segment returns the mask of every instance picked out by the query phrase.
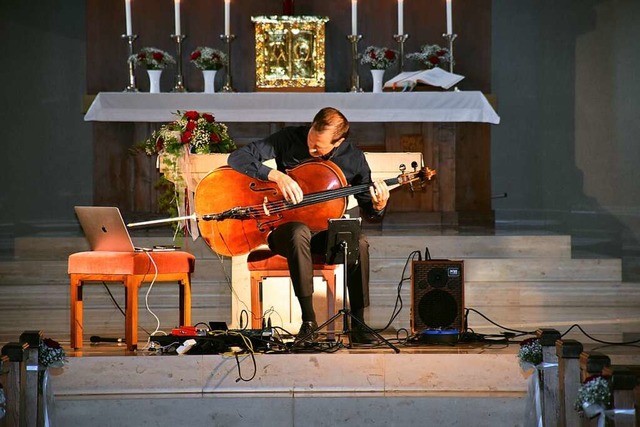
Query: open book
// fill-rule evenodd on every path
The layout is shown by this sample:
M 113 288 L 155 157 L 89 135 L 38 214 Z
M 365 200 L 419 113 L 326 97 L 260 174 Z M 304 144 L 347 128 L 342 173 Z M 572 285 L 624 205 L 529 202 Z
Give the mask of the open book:
M 425 70 L 402 72 L 391 79 L 384 84 L 384 87 L 399 89 L 408 91 L 412 90 L 416 84 L 421 83 L 443 88 L 447 90 L 465 78 L 464 76 L 448 72 L 440 68 L 436 67 L 436 68 Z

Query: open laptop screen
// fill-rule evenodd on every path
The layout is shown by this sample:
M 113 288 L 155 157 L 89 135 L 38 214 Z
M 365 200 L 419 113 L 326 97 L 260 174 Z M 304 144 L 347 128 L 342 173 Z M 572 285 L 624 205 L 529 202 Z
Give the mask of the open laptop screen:
M 114 207 L 76 206 L 75 211 L 81 226 L 92 250 L 99 251 L 133 252 L 135 249 L 128 231 L 118 208 Z

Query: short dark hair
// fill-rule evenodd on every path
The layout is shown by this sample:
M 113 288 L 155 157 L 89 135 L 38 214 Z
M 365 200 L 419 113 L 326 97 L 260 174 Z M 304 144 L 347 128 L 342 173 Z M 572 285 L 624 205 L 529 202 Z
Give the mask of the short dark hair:
M 332 107 L 325 107 L 316 114 L 313 120 L 311 127 L 318 132 L 323 132 L 329 128 L 333 128 L 333 144 L 343 138 L 346 139 L 349 133 L 349 123 L 345 116 L 338 110 Z

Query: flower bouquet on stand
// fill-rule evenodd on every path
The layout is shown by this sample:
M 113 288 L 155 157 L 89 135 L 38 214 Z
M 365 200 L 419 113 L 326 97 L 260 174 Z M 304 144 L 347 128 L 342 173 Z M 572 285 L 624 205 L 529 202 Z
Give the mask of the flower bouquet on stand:
M 198 69 L 202 70 L 204 81 L 204 93 L 215 93 L 215 88 L 214 84 L 217 71 L 227 64 L 227 55 L 219 50 L 208 47 L 199 47 L 190 54 L 190 62 L 194 64 Z
M 210 113 L 202 113 L 195 111 L 178 112 L 176 120 L 162 126 L 151 134 L 149 138 L 137 146 L 149 155 L 158 155 L 158 161 L 162 163 L 165 182 L 161 183 L 168 188 L 169 194 L 161 195 L 160 208 L 167 211 L 173 216 L 189 215 L 188 206 L 193 206 L 193 192 L 197 183 L 191 172 L 191 154 L 204 154 L 227 153 L 234 151 L 237 147 L 230 136 L 226 125 L 216 121 L 214 116 Z M 191 232 L 192 236 L 197 237 L 197 227 L 192 226 L 187 232 Z M 173 182 L 174 190 L 170 185 L 168 181 Z
M 170 64 L 175 64 L 174 58 L 166 52 L 156 48 L 150 47 L 144 47 L 136 54 L 130 56 L 129 60 L 135 67 L 140 66 L 145 68 L 149 76 L 150 84 L 150 93 L 160 93 L 160 77 L 163 70 Z
M 373 80 L 373 92 L 376 93 L 382 92 L 382 83 L 384 72 L 396 62 L 398 58 L 398 51 L 384 47 L 368 46 L 362 54 L 361 57 L 361 64 L 370 66 Z

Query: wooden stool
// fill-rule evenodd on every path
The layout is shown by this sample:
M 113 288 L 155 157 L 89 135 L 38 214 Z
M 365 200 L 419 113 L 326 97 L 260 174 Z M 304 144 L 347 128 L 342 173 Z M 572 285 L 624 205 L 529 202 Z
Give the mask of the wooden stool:
M 253 330 L 262 328 L 261 322 L 262 310 L 261 285 L 263 280 L 268 277 L 290 277 L 287 259 L 266 249 L 260 249 L 250 253 L 247 259 L 248 269 L 250 273 L 251 293 L 251 309 L 254 314 L 251 321 Z M 326 264 L 323 256 L 313 254 L 313 275 L 322 277 L 327 282 L 327 308 L 328 318 L 332 317 L 335 313 L 336 287 L 336 271 L 337 265 L 330 265 Z M 333 325 L 327 325 L 331 328 Z
M 83 343 L 83 304 L 82 287 L 84 282 L 122 282 L 125 288 L 125 338 L 127 349 L 131 351 L 137 349 L 138 333 L 138 291 L 143 282 L 159 282 L 179 282 L 180 288 L 180 325 L 189 325 L 191 321 L 191 274 L 194 270 L 195 258 L 192 254 L 181 251 L 153 252 L 119 252 L 93 251 L 76 253 L 69 256 L 68 265 L 68 273 L 70 277 L 71 310 L 70 339 L 72 348 L 81 348 Z

